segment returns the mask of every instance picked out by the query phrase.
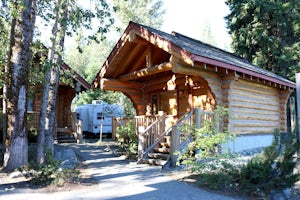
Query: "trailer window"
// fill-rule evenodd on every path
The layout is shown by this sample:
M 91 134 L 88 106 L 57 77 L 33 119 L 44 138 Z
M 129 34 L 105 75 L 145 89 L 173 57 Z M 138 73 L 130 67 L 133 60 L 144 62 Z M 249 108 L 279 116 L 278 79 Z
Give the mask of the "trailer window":
M 102 111 L 101 113 L 97 113 L 97 119 L 101 120 L 105 119 L 104 118 Z

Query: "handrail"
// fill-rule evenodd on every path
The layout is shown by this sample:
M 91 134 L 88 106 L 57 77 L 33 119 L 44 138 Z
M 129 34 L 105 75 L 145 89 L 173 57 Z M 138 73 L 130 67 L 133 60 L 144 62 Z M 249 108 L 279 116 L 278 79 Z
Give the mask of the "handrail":
M 160 121 L 164 119 L 165 119 L 166 115 L 167 114 L 164 114 L 162 115 L 157 118 L 156 119 L 154 122 L 153 121 L 151 125 L 150 125 L 142 132 L 139 134 L 145 135 L 148 131 L 149 133 L 149 130 L 153 127 Z
M 147 153 L 145 152 L 150 152 L 159 142 L 160 140 L 163 136 L 165 132 L 165 122 L 166 114 L 164 114 L 160 116 L 153 122 L 144 130 L 143 131 L 138 133 L 138 143 L 139 141 L 138 148 L 138 163 L 141 163 L 143 158 L 144 158 Z
M 150 153 L 158 144 L 162 139 L 165 136 L 169 134 L 172 130 L 171 126 L 170 128 L 169 128 L 158 136 L 151 146 L 144 151 L 143 150 L 141 157 L 140 155 L 137 163 L 138 164 L 142 163 L 142 159 L 143 160 L 144 158 L 145 160 L 148 155 L 148 153 Z M 140 142 L 140 137 L 139 140 Z

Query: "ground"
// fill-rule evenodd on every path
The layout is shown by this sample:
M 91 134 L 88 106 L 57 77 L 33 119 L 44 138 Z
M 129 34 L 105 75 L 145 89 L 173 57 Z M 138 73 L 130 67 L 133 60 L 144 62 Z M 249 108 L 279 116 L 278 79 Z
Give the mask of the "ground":
M 48 193 L 63 191 L 71 191 L 86 190 L 84 191 L 97 190 L 97 182 L 93 178 L 86 174 L 85 167 L 80 165 L 79 169 L 81 173 L 80 177 L 69 182 L 66 182 L 63 187 L 57 187 L 53 185 L 41 186 L 33 184 L 31 181 L 23 176 L 16 178 L 10 178 L 6 173 L 0 172 L 0 190 L 13 190 L 17 188 L 29 188 L 37 192 L 50 192 Z M 198 187 L 197 181 L 197 176 L 190 175 L 185 172 L 179 173 L 165 173 L 169 176 L 173 176 L 171 177 L 179 181 L 183 181 L 196 187 Z M 292 197 L 291 200 L 295 200 L 300 199 L 300 180 L 293 189 L 291 193 Z M 221 194 L 225 194 L 229 196 L 236 196 L 240 197 L 240 194 L 230 192 L 226 191 L 216 191 Z M 206 188 L 201 188 L 206 190 L 211 191 L 210 189 Z M 252 199 L 250 198 L 245 198 L 246 199 Z
M 31 189 L 37 192 L 51 192 L 49 193 L 63 191 L 86 190 L 86 191 L 93 190 L 97 190 L 98 183 L 89 175 L 86 165 L 79 164 L 78 169 L 80 172 L 80 176 L 67 182 L 61 187 L 57 187 L 53 185 L 42 186 L 33 184 L 30 180 L 23 176 L 15 177 L 17 178 L 12 178 L 6 173 L 0 171 L 0 190 L 15 190 L 16 188 L 25 189 Z M 197 176 L 192 175 L 187 172 L 180 170 L 182 171 L 166 171 L 165 174 L 169 176 L 176 180 L 185 182 L 194 186 L 198 187 L 197 181 L 199 181 Z M 300 182 L 297 182 L 291 193 L 292 197 L 292 200 L 300 199 Z M 216 193 L 225 194 L 231 196 L 240 196 L 239 194 L 231 193 L 227 191 L 219 191 Z M 210 190 L 205 188 L 203 189 Z
M 97 183 L 95 180 L 86 173 L 85 166 L 79 166 L 78 169 L 80 172 L 80 176 L 69 181 L 64 183 L 63 187 L 58 187 L 54 185 L 38 185 L 33 183 L 30 178 L 26 178 L 26 177 L 21 175 L 12 179 L 9 174 L 2 172 L 0 174 L 0 190 L 13 190 L 17 188 L 21 188 L 26 189 L 28 188 L 33 190 L 37 192 L 57 192 L 61 191 L 82 190 L 91 190 L 96 189 Z

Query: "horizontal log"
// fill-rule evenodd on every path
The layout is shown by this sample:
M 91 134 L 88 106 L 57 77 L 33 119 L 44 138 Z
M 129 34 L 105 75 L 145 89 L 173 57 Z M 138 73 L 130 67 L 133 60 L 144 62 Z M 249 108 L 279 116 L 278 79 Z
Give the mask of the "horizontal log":
M 273 106 L 263 105 L 255 103 L 248 103 L 246 104 L 242 102 L 231 102 L 232 107 L 239 108 L 247 108 L 260 110 L 271 111 L 277 112 L 275 111 L 279 110 L 279 107 L 277 106 Z
M 237 135 L 244 135 L 249 134 L 253 135 L 264 134 L 273 134 L 274 132 L 274 128 L 267 128 L 261 129 L 257 128 L 253 129 L 249 128 L 243 129 L 239 129 L 233 128 L 232 131 Z
M 258 95 L 258 94 L 265 95 L 279 96 L 279 91 L 274 88 L 268 87 L 270 88 L 261 87 L 259 87 L 263 85 L 257 84 L 255 85 L 257 86 L 249 85 L 242 84 L 237 81 L 233 86 L 234 89 L 239 91 L 243 91 L 251 93 Z
M 264 84 L 262 83 L 255 82 L 251 81 L 243 80 L 244 79 L 239 79 L 236 81 L 236 85 L 243 85 L 254 88 L 260 88 L 260 90 L 271 91 L 269 90 L 277 91 L 279 90 L 275 88 Z
M 119 79 L 121 81 L 127 81 L 132 80 L 143 77 L 152 75 L 158 73 L 171 70 L 172 69 L 172 65 L 173 64 L 165 62 L 167 63 L 162 63 L 158 65 L 152 67 L 146 68 L 136 71 L 135 71 L 131 73 L 120 76 Z
M 265 92 L 259 91 L 259 89 L 258 89 L 255 91 L 254 87 L 253 90 L 245 90 L 242 88 L 235 88 L 234 86 L 233 90 L 232 90 L 234 94 L 240 94 L 246 96 L 251 96 L 256 97 L 254 96 L 258 97 L 260 96 L 267 97 L 278 98 L 279 100 L 279 96 L 278 92 L 271 92 L 273 91 Z
M 235 119 L 246 120 L 250 120 L 267 121 L 279 121 L 280 119 L 279 115 L 275 115 L 259 114 L 251 113 L 245 114 L 237 113 L 233 113 L 233 118 Z
M 241 97 L 245 98 L 256 99 L 260 101 L 264 100 L 267 101 L 271 101 L 280 102 L 280 99 L 278 95 L 274 94 L 270 95 L 260 94 L 256 94 L 252 92 L 249 92 L 237 90 L 231 90 L 234 97 L 235 96 L 239 98 L 243 98 Z
M 233 121 L 233 125 L 239 127 L 239 126 L 243 127 L 247 126 L 264 127 L 264 126 L 268 127 L 273 126 L 280 126 L 280 121 L 278 120 L 274 120 L 276 121 L 272 120 L 273 121 L 266 120 L 246 120 L 238 119 L 234 119 Z
M 270 111 L 268 110 L 259 110 L 255 108 L 245 108 L 231 107 L 230 111 L 233 113 L 249 114 L 253 113 L 254 114 L 260 114 L 264 115 L 262 114 L 271 115 L 278 115 L 280 114 L 279 110 Z
M 103 90 L 116 91 L 124 93 L 138 94 L 142 95 L 142 90 L 134 89 L 127 88 L 121 87 L 109 86 L 105 86 L 103 89 Z
M 254 103 L 262 105 L 260 106 L 270 105 L 274 106 L 279 107 L 280 104 L 277 98 L 277 102 L 276 99 L 271 99 L 267 98 L 265 99 L 262 97 L 261 99 L 253 97 L 247 97 L 240 95 L 233 95 L 230 99 L 231 101 L 238 102 L 242 102 L 246 104 L 249 103 Z
M 134 88 L 139 89 L 143 88 L 143 84 L 138 82 L 125 81 L 121 81 L 117 79 L 113 79 L 101 78 L 101 85 L 101 89 L 103 89 L 102 87 L 105 87 L 103 86 L 108 85 L 112 87 L 114 86 L 117 87 L 121 87 Z

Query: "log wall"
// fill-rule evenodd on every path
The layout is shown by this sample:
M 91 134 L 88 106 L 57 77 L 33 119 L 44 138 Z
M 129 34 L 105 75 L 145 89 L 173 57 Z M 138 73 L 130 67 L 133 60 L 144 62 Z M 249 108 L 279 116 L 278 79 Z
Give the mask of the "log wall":
M 71 103 L 76 94 L 74 89 L 68 86 L 59 85 L 58 95 L 56 109 L 56 115 L 57 127 L 59 128 L 63 128 L 68 127 L 69 129 L 72 125 L 72 121 L 71 114 L 72 116 L 71 109 Z M 42 88 L 37 88 L 36 91 L 33 101 L 33 111 L 39 113 L 40 113 L 42 103 L 42 99 L 43 95 L 42 92 Z M 33 128 L 37 128 L 39 127 L 35 127 Z
M 234 133 L 239 134 L 267 133 L 273 133 L 274 128 L 280 128 L 281 124 L 281 115 L 282 114 L 280 107 L 280 94 L 278 89 L 268 86 L 248 81 L 242 79 L 238 79 L 231 86 L 231 92 L 229 93 L 230 109 L 231 116 L 232 118 L 230 122 L 230 128 Z

